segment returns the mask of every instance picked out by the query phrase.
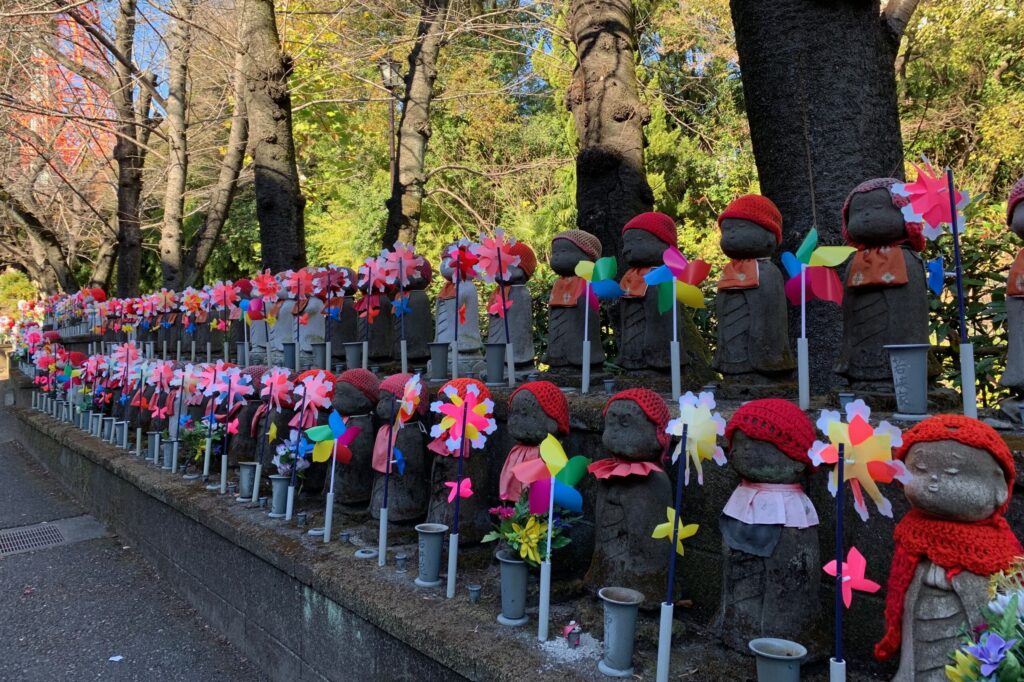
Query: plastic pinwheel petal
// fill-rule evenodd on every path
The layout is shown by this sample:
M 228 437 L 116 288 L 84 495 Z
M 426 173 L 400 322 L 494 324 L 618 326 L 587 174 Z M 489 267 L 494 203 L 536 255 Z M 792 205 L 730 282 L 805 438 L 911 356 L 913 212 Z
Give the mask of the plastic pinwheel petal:
M 929 289 L 936 295 L 941 295 L 945 287 L 945 272 L 943 260 L 941 256 L 939 256 L 927 262 L 927 281 Z
M 589 458 L 579 455 L 571 458 L 563 468 L 556 475 L 556 479 L 571 487 L 576 487 L 579 483 L 587 474 L 587 468 L 591 462 Z
M 269 444 L 277 439 L 278 432 L 277 423 L 271 423 L 268 430 L 267 436 Z
M 393 450 L 393 462 L 394 468 L 398 470 L 398 474 L 404 476 L 406 465 L 406 461 L 401 451 L 396 446 Z
M 395 298 L 392 302 L 392 314 L 397 317 L 402 317 L 410 312 L 408 297 L 404 296 L 400 296 Z
M 504 318 L 508 309 L 512 307 L 513 300 L 507 298 L 503 306 L 501 298 L 497 297 L 495 302 L 488 306 L 488 314 L 495 315 L 500 318 Z
M 315 442 L 319 442 L 334 438 L 333 430 L 330 425 L 319 425 L 305 430 L 306 437 Z
M 595 262 L 584 260 L 577 263 L 574 269 L 575 275 L 580 277 L 585 280 L 593 282 L 595 266 Z
M 705 299 L 703 293 L 697 286 L 684 282 L 677 282 L 676 293 L 676 297 L 679 302 L 688 307 L 699 309 L 705 309 Z
M 666 511 L 667 520 L 664 524 L 659 524 L 654 530 L 651 537 L 657 539 L 667 539 L 671 544 L 673 535 L 674 528 L 678 525 L 678 531 L 676 545 L 676 551 L 680 556 L 684 556 L 684 551 L 683 540 L 695 535 L 699 528 L 698 524 L 683 525 L 681 519 L 677 522 L 675 510 L 667 506 Z
M 688 284 L 695 287 L 701 284 L 708 276 L 711 270 L 711 265 L 701 259 L 697 259 L 689 262 L 683 272 L 682 276 L 678 278 L 681 283 Z
M 561 444 L 554 435 L 548 434 L 544 440 L 540 443 L 540 457 L 547 466 L 551 477 L 556 475 L 568 464 L 568 459 Z
M 451 503 L 455 500 L 456 496 L 463 498 L 470 498 L 473 494 L 471 478 L 467 477 L 458 482 L 445 482 L 445 486 L 449 488 L 448 502 Z
M 843 298 L 843 288 L 842 283 L 837 274 L 832 269 L 822 266 L 815 266 L 806 268 L 806 301 L 820 300 L 829 301 L 841 305 Z M 801 290 L 801 278 L 799 273 L 787 281 L 785 285 L 785 292 L 790 305 L 800 306 Z
M 703 485 L 703 461 L 713 460 L 720 466 L 726 463 L 724 452 L 717 442 L 718 437 L 724 435 L 725 421 L 719 413 L 711 411 L 716 405 L 713 394 L 705 392 L 696 397 L 691 391 L 679 397 L 680 414 L 678 418 L 670 420 L 665 430 L 668 434 L 681 437 L 685 425 L 687 434 L 685 443 L 680 441 L 673 453 L 672 461 L 675 462 L 679 456 L 683 455 L 687 458 L 684 473 L 684 482 L 688 484 L 691 462 L 696 470 L 698 483 Z
M 466 325 L 466 304 L 462 304 L 458 309 L 458 319 L 460 325 Z
M 866 578 L 866 571 L 867 567 L 866 560 L 856 547 L 851 547 L 847 555 L 847 559 L 842 565 L 843 580 L 842 587 L 842 596 L 845 607 L 850 608 L 852 601 L 852 594 L 853 590 L 869 593 L 877 592 L 880 588 L 879 584 Z M 829 575 L 835 577 L 837 573 L 835 559 L 823 566 L 823 571 Z
M 228 423 L 227 428 L 227 433 L 233 435 L 237 435 L 238 433 L 239 422 L 237 418 L 235 418 Z
M 802 265 L 801 261 L 791 252 L 786 251 L 781 256 L 781 261 L 786 271 L 790 278 L 794 278 L 799 277 Z
M 661 265 L 651 270 L 644 275 L 643 279 L 648 286 L 655 286 L 670 282 L 674 277 L 670 268 L 666 265 Z
M 530 485 L 528 497 L 529 510 L 531 514 L 538 515 L 547 513 L 551 502 L 550 497 L 552 480 L 549 476 L 535 482 Z M 577 490 L 555 479 L 553 505 L 572 513 L 582 513 L 582 496 Z
M 624 292 L 617 281 L 610 279 L 595 281 L 591 283 L 591 291 L 599 300 L 612 300 L 621 297 Z
M 315 443 L 312 452 L 312 461 L 316 463 L 325 462 L 329 460 L 335 447 L 336 441 L 332 439 L 328 440 L 322 440 Z
M 856 250 L 854 247 L 844 246 L 823 246 L 814 250 L 807 264 L 811 266 L 837 267 L 846 261 Z
M 551 475 L 547 465 L 543 460 L 538 458 L 522 462 L 513 468 L 513 474 L 521 483 L 530 484 L 545 479 L 550 479 Z
M 670 271 L 675 278 L 682 280 L 686 274 L 686 270 L 689 262 L 676 246 L 669 246 L 663 253 L 663 263 Z
M 818 234 L 816 228 L 812 227 L 803 240 L 797 250 L 795 256 L 798 261 L 809 265 L 813 252 L 817 249 L 818 239 Z

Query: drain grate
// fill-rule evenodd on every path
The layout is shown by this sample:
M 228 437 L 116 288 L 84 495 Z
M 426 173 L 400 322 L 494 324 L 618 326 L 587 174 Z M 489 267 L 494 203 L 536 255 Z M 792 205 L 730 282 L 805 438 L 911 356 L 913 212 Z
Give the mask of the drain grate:
M 0 531 L 0 556 L 4 556 L 57 546 L 65 543 L 65 539 L 59 528 L 51 524 L 41 524 L 33 526 Z

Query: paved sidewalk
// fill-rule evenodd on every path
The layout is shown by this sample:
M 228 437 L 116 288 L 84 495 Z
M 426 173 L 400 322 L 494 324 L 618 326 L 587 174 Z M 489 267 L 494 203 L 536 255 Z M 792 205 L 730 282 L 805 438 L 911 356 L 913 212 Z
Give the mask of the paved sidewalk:
M 0 681 L 45 682 L 92 680 L 115 680 L 215 682 L 264 680 L 247 660 L 208 627 L 198 614 L 168 588 L 137 551 L 108 531 L 104 537 L 75 541 L 80 536 L 69 536 L 68 544 L 0 557 Z M 14 433 L 10 415 L 0 412 L 0 530 L 84 516 L 85 511 L 60 491 L 58 487 L 18 444 L 7 439 Z M 87 523 L 91 517 L 78 520 L 99 531 L 84 536 L 95 536 L 106 530 Z

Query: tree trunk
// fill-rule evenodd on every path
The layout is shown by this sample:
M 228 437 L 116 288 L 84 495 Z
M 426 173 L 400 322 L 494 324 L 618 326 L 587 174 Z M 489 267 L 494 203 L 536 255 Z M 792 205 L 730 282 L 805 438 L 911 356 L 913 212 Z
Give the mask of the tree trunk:
M 0 205 L 6 207 L 6 213 L 23 232 L 30 242 L 33 257 L 40 275 L 41 283 L 48 291 L 59 290 L 70 293 L 77 291 L 78 285 L 67 263 L 66 255 L 56 234 L 19 200 L 4 188 L 0 186 Z
M 388 220 L 382 243 L 388 249 L 397 240 L 410 245 L 414 244 L 419 225 L 424 193 L 425 171 L 425 157 L 430 136 L 430 108 L 436 76 L 436 62 L 444 40 L 444 28 L 448 5 L 447 0 L 424 0 L 414 45 L 408 57 L 409 70 L 404 79 L 406 88 L 402 103 L 402 113 L 398 131 L 396 169 L 390 197 L 387 202 Z
M 288 79 L 291 69 L 290 62 L 281 52 L 275 17 L 273 0 L 248 0 L 242 4 L 243 22 L 241 45 L 246 56 L 245 71 L 247 80 L 246 97 L 254 171 L 257 218 L 259 222 L 263 266 L 275 272 L 303 267 L 306 263 L 303 212 L 305 202 L 300 189 L 292 130 L 291 107 Z
M 106 290 L 113 271 L 113 267 L 117 257 L 117 241 L 103 241 L 96 255 L 94 266 L 90 278 L 88 286 L 91 288 L 97 287 Z
M 245 104 L 246 84 L 243 53 L 238 53 L 235 58 L 233 78 L 234 107 L 226 151 L 222 161 L 217 182 L 211 193 L 209 206 L 201 229 L 196 235 L 192 246 L 187 255 L 184 282 L 186 286 L 193 286 L 201 277 L 227 218 L 237 187 L 238 178 L 243 164 L 248 137 L 248 120 Z
M 168 87 L 165 106 L 168 144 L 168 157 L 164 203 L 164 211 L 160 241 L 161 272 L 164 286 L 172 290 L 179 290 L 183 278 L 182 235 L 183 209 L 188 167 L 186 104 L 190 45 L 190 25 L 194 4 L 193 0 L 176 0 L 173 4 L 176 17 L 172 22 L 169 39 Z
M 117 291 L 118 297 L 130 297 L 138 294 L 141 272 L 141 223 L 140 216 L 144 154 L 138 144 L 140 131 L 137 124 L 140 113 L 135 110 L 133 69 L 121 60 L 114 60 L 114 76 L 117 86 L 112 98 L 116 116 L 117 139 L 113 151 L 118 173 L 117 188 L 118 242 Z M 115 38 L 117 50 L 123 55 L 132 56 L 134 43 L 136 0 L 119 0 L 119 11 L 115 21 Z M 147 107 L 141 114 L 142 121 L 148 121 L 148 99 L 143 97 Z
M 654 198 L 645 176 L 643 127 L 650 118 L 649 110 L 640 102 L 634 63 L 637 43 L 634 10 L 630 0 L 571 0 L 568 26 L 576 46 L 577 64 L 566 98 L 566 105 L 574 116 L 580 147 L 577 157 L 577 227 L 600 237 L 606 255 L 618 256 L 621 268 L 621 228 L 635 215 L 652 209 Z
M 784 250 L 794 250 L 812 226 L 817 227 L 821 244 L 841 244 L 841 207 L 848 193 L 861 181 L 877 177 L 902 176 L 903 155 L 893 66 L 900 38 L 915 3 L 902 0 L 890 3 L 900 16 L 881 15 L 878 0 L 837 0 L 829 3 L 816 0 L 731 0 L 731 12 L 735 31 L 753 150 L 762 192 L 776 203 L 784 218 Z M 839 307 L 823 303 L 808 305 L 807 331 L 810 347 L 810 376 L 815 390 L 826 390 L 832 382 L 832 366 L 841 341 L 842 325 Z M 791 336 L 799 336 L 799 314 L 790 316 Z

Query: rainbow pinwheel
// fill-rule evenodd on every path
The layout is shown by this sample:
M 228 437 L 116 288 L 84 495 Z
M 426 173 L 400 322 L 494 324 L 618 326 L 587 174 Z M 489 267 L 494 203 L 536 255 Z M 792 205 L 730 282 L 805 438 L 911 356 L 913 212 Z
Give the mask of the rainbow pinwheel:
M 808 301 L 821 300 L 841 304 L 843 297 L 843 285 L 833 268 L 842 264 L 857 249 L 849 246 L 818 246 L 818 236 L 816 228 L 812 227 L 795 253 L 785 251 L 780 258 L 789 278 L 785 285 L 785 292 L 790 305 L 797 306 Z
M 465 397 L 460 396 L 457 388 L 447 384 L 443 392 L 450 402 L 436 401 L 431 404 L 431 411 L 443 415 L 440 422 L 432 427 L 430 435 L 434 438 L 445 438 L 444 443 L 450 453 L 457 453 L 464 437 L 474 449 L 483 448 L 487 436 L 496 430 L 496 422 L 492 415 L 494 405 L 490 399 L 480 399 L 478 386 L 471 382 L 466 386 Z
M 655 539 L 667 539 L 671 544 L 673 537 L 673 532 L 676 526 L 678 526 L 678 532 L 676 538 L 676 553 L 680 556 L 684 556 L 684 551 L 683 540 L 695 535 L 699 528 L 699 524 L 690 524 L 684 525 L 681 518 L 677 521 L 676 511 L 667 506 L 666 511 L 667 521 L 656 526 L 651 537 Z
M 332 403 L 333 385 L 322 369 L 314 374 L 308 375 L 294 387 L 295 402 L 302 406 L 289 422 L 289 426 L 307 428 L 315 424 L 318 410 L 330 408 Z
M 706 391 L 695 397 L 691 391 L 679 397 L 680 416 L 669 421 L 665 431 L 672 436 L 682 437 L 685 426 L 686 431 L 685 454 L 686 459 L 684 481 L 688 485 L 691 461 L 696 471 L 698 484 L 703 484 L 703 476 L 702 461 L 712 460 L 720 466 L 725 464 L 726 460 L 723 449 L 717 444 L 717 438 L 724 435 L 726 423 L 719 413 L 711 411 L 716 405 L 713 394 Z M 681 440 L 672 454 L 672 462 L 676 463 L 685 446 Z
M 529 485 L 529 509 L 531 514 L 545 514 L 553 504 L 572 513 L 582 513 L 582 497 L 575 487 L 585 475 L 590 462 L 588 458 L 577 455 L 569 460 L 560 442 L 550 433 L 540 445 L 540 458 L 526 461 L 513 468 L 513 475 L 525 485 Z M 551 496 L 552 486 L 554 490 L 553 500 Z
M 350 446 L 360 432 L 360 427 L 348 427 L 341 416 L 336 410 L 332 410 L 328 419 L 328 424 L 321 425 L 306 429 L 305 434 L 308 439 L 315 443 L 312 452 L 312 461 L 316 463 L 328 461 L 333 456 L 340 463 L 347 464 L 351 461 L 352 455 Z
M 644 281 L 650 286 L 659 286 L 658 311 L 664 313 L 673 307 L 673 287 L 675 290 L 675 300 L 688 307 L 705 308 L 704 294 L 698 287 L 709 276 L 711 265 L 700 259 L 689 262 L 676 246 L 671 246 L 663 252 L 663 264 L 644 275 Z
M 407 246 L 401 242 L 396 242 L 391 250 L 382 250 L 379 259 L 379 267 L 386 283 L 391 286 L 397 284 L 403 288 L 408 287 L 412 278 L 419 275 L 424 261 L 422 257 L 417 255 Z
M 829 443 L 815 441 L 808 453 L 813 465 L 838 464 L 838 444 L 844 445 L 844 482 L 849 480 L 854 499 L 854 507 L 863 521 L 868 521 L 868 512 L 864 497 L 864 491 L 874 501 L 880 514 L 892 518 L 892 505 L 879 490 L 877 483 L 888 483 L 895 479 L 905 483 L 910 481 L 910 475 L 902 461 L 892 459 L 892 448 L 902 445 L 901 430 L 884 420 L 874 429 L 869 423 L 870 409 L 861 399 L 849 403 L 846 407 L 847 423 L 842 422 L 839 411 L 823 410 L 816 424 L 817 428 L 829 437 Z M 835 496 L 838 489 L 837 466 L 829 475 L 828 489 Z
M 493 236 L 481 235 L 481 240 L 476 249 L 477 261 L 474 265 L 476 272 L 487 283 L 506 282 L 511 278 L 510 269 L 520 264 L 520 257 L 512 253 L 511 248 L 517 241 L 511 236 L 506 236 L 503 230 L 496 229 Z
M 847 555 L 846 561 L 842 562 L 841 570 L 842 578 L 842 598 L 846 608 L 849 608 L 852 602 L 852 594 L 853 590 L 869 593 L 876 593 L 880 588 L 879 584 L 866 578 L 867 563 L 865 558 L 855 547 L 851 547 Z M 837 573 L 837 560 L 832 560 L 822 568 L 827 575 L 835 577 Z
M 951 204 L 949 193 L 949 181 L 945 175 L 937 173 L 926 160 L 922 167 L 913 163 L 918 175 L 916 182 L 895 184 L 891 189 L 892 194 L 909 200 L 901 209 L 906 222 L 918 222 L 924 224 L 923 233 L 928 240 L 936 240 L 943 232 L 942 225 L 952 225 Z M 957 229 L 961 232 L 965 223 L 963 209 L 971 202 L 968 191 L 956 190 Z
M 468 476 L 458 481 L 453 481 L 445 482 L 444 485 L 449 488 L 448 501 L 451 504 L 457 497 L 462 498 L 468 498 L 473 495 L 472 482 Z
M 619 297 L 623 294 L 623 290 L 614 278 L 617 273 L 617 263 L 614 255 L 598 259 L 596 262 L 583 260 L 578 263 L 575 268 L 575 274 L 587 282 L 588 291 L 587 296 L 592 308 L 597 309 L 599 300 L 612 300 Z

